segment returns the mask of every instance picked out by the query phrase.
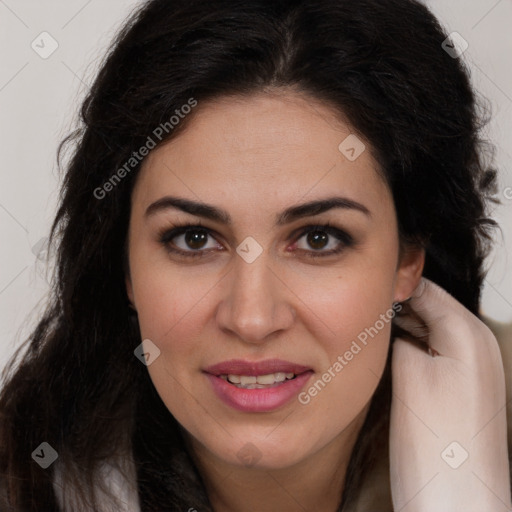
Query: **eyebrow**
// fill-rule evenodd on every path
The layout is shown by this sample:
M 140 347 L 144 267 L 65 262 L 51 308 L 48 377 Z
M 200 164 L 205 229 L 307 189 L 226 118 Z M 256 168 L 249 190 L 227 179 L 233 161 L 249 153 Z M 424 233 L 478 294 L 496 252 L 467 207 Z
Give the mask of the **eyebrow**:
M 359 211 L 371 218 L 371 213 L 364 205 L 349 198 L 335 196 L 296 205 L 289 207 L 277 216 L 275 221 L 276 225 L 281 226 L 299 219 L 323 213 L 334 208 L 346 209 Z M 231 225 L 232 221 L 231 217 L 228 212 L 212 205 L 183 198 L 171 196 L 165 196 L 151 204 L 146 210 L 145 217 L 149 217 L 154 215 L 159 212 L 169 209 L 176 209 L 196 216 L 203 217 L 222 224 Z

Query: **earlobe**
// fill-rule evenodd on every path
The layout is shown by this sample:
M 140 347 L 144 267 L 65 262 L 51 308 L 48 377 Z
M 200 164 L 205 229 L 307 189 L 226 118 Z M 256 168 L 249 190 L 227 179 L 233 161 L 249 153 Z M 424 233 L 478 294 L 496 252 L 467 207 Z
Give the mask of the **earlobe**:
M 394 297 L 394 301 L 401 302 L 409 298 L 419 283 L 422 276 L 425 260 L 425 251 L 422 247 L 416 246 L 410 246 L 401 249 L 400 259 L 396 275 Z

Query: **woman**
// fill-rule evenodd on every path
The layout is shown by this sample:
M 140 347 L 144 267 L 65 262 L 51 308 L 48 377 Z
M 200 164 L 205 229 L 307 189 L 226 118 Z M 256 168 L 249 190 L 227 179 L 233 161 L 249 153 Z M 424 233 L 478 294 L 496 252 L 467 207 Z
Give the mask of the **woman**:
M 441 46 L 447 37 L 425 6 L 410 0 L 228 1 L 203 2 L 151 0 L 133 15 L 119 34 L 82 109 L 83 125 L 65 178 L 61 204 L 52 231 L 58 244 L 58 273 L 52 301 L 2 390 L 0 436 L 2 510 L 230 510 L 362 510 L 371 468 L 389 452 L 393 509 L 405 511 L 510 510 L 510 483 L 506 439 L 504 375 L 497 341 L 477 316 L 491 221 L 486 216 L 485 202 L 495 177 L 483 162 L 475 100 L 464 66 Z M 391 510 L 392 504 L 381 501 L 379 510 Z

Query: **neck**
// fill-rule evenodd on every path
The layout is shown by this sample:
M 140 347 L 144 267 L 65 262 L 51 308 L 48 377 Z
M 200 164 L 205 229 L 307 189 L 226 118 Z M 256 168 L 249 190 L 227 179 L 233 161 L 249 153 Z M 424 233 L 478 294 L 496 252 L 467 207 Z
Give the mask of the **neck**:
M 187 434 L 186 438 L 189 450 L 202 476 L 211 505 L 215 512 L 245 512 L 279 510 L 290 512 L 304 512 L 304 510 L 314 510 L 320 512 L 337 512 L 342 499 L 345 478 L 350 457 L 367 412 L 366 408 L 353 422 L 329 443 L 294 465 L 277 468 L 248 467 L 241 465 L 232 465 L 219 458 L 196 440 Z

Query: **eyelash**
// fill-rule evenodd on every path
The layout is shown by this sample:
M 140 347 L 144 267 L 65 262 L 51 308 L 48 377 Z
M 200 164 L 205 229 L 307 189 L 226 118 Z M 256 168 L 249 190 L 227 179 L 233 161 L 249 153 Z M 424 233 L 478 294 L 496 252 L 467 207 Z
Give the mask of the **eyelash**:
M 206 253 L 215 249 L 185 251 L 179 248 L 171 247 L 170 241 L 178 236 L 191 231 L 205 231 L 208 235 L 212 235 L 212 230 L 205 227 L 199 222 L 195 223 L 188 223 L 176 226 L 169 230 L 166 228 L 160 231 L 158 235 L 160 243 L 170 252 L 182 256 L 189 258 L 193 258 L 204 257 Z M 325 257 L 340 253 L 346 248 L 351 247 L 354 243 L 352 236 L 328 223 L 321 225 L 311 225 L 304 228 L 294 240 L 294 243 L 301 239 L 303 236 L 315 231 L 322 231 L 338 239 L 340 244 L 336 249 L 332 249 L 328 251 L 319 251 L 299 249 L 301 251 L 306 251 L 307 256 L 313 258 Z

